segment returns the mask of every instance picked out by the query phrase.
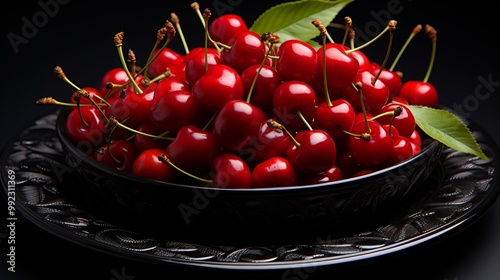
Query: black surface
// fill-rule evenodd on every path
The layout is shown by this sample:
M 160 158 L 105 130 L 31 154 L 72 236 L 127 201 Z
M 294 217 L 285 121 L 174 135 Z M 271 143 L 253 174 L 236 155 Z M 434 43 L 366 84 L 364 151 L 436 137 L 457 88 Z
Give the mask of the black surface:
M 0 108 L 2 133 L 2 146 L 25 125 L 52 109 L 35 105 L 36 98 L 53 96 L 62 100 L 73 91 L 68 85 L 56 78 L 52 71 L 54 66 L 60 65 L 72 81 L 81 86 L 99 84 L 101 73 L 120 64 L 111 39 L 119 30 L 126 33 L 125 46 L 133 49 L 136 54 L 147 55 L 153 43 L 156 31 L 169 17 L 170 12 L 175 12 L 180 16 L 184 31 L 191 46 L 201 44 L 203 35 L 199 20 L 189 7 L 190 1 L 168 1 L 160 2 L 144 1 L 128 3 L 121 1 L 88 1 L 82 2 L 58 1 L 58 10 L 44 17 L 40 3 L 56 3 L 56 1 L 14 1 L 12 9 L 5 9 L 2 18 L 2 68 L 3 91 Z M 0 230 L 0 279 L 173 279 L 172 273 L 186 277 L 223 278 L 248 276 L 273 279 L 371 279 L 375 278 L 398 279 L 499 279 L 500 268 L 497 264 L 500 257 L 500 205 L 498 201 L 482 219 L 455 234 L 427 243 L 423 246 L 384 258 L 342 266 L 317 269 L 302 269 L 271 272 L 267 271 L 243 275 L 237 271 L 209 270 L 178 266 L 157 266 L 120 258 L 83 248 L 59 239 L 21 219 L 16 222 L 16 273 L 7 272 L 6 205 L 2 204 L 2 226 Z M 357 25 L 367 32 L 381 27 L 376 15 L 386 15 L 394 7 L 400 8 L 393 16 L 398 22 L 394 49 L 398 50 L 413 27 L 418 23 L 434 25 L 438 32 L 438 53 L 430 80 L 439 91 L 441 103 L 450 107 L 461 106 L 470 119 L 479 124 L 499 142 L 497 107 L 500 103 L 500 70 L 496 67 L 500 57 L 495 47 L 496 27 L 495 11 L 487 1 L 475 1 L 466 5 L 437 7 L 430 1 L 355 1 L 345 8 L 337 18 L 338 23 L 345 16 L 350 16 Z M 398 66 L 408 79 L 423 79 L 430 53 L 430 44 L 423 34 L 413 41 Z M 239 13 L 250 23 L 259 14 L 279 1 L 258 2 L 247 0 L 231 1 L 215 0 L 200 4 L 212 9 L 215 17 L 217 13 L 215 6 L 228 8 L 227 12 Z M 21 35 L 25 19 L 33 22 L 33 16 L 38 16 L 39 27 L 32 31 L 16 53 L 7 35 L 11 32 Z M 374 61 L 382 61 L 387 41 L 381 40 L 364 51 Z M 182 51 L 178 40 L 172 47 Z M 484 80 L 490 81 L 490 87 L 485 87 Z

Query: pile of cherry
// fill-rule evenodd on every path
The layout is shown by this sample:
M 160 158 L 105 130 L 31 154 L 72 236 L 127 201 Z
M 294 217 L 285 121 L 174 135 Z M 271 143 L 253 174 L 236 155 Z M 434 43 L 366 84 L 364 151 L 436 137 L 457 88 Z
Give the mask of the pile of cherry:
M 370 173 L 408 159 L 421 151 L 422 140 L 408 104 L 436 106 L 437 94 L 422 94 L 417 83 L 406 86 L 397 73 L 372 62 L 359 49 L 351 53 L 345 44 L 329 42 L 317 49 L 305 42 L 295 39 L 279 42 L 279 34 L 255 34 L 238 15 L 229 14 L 215 18 L 205 30 L 210 40 L 205 47 L 196 47 L 182 54 L 173 50 L 166 44 L 157 46 L 143 67 L 136 66 L 135 55 L 131 50 L 122 61 L 122 66 L 111 69 L 102 77 L 100 88 L 89 87 L 77 88 L 68 103 L 53 101 L 52 103 L 68 105 L 71 109 L 66 121 L 67 135 L 75 145 L 99 162 L 140 177 L 169 182 L 225 188 L 256 188 L 289 186 L 330 182 Z M 166 26 L 158 31 L 158 42 L 175 38 L 175 30 L 168 20 Z M 121 54 L 123 32 L 115 35 L 115 45 Z M 69 82 L 60 67 L 55 68 L 59 77 Z

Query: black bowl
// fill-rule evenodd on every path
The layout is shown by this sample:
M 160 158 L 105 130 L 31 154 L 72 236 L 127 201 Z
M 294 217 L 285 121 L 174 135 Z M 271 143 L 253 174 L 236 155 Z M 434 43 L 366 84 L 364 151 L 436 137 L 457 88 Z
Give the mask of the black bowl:
M 409 197 L 414 190 L 428 178 L 440 157 L 443 147 L 440 142 L 430 139 L 424 140 L 422 150 L 419 154 L 394 166 L 358 177 L 326 183 L 275 188 L 251 189 L 220 189 L 163 182 L 141 178 L 112 168 L 97 162 L 79 149 L 66 137 L 65 121 L 68 111 L 63 109 L 59 114 L 56 126 L 58 136 L 67 154 L 68 163 L 74 167 L 74 175 L 66 179 L 75 181 L 68 190 L 83 208 L 103 219 L 139 232 L 146 232 L 150 235 L 193 242 L 200 238 L 216 241 L 222 240 L 227 244 L 232 241 L 236 242 L 245 236 L 253 240 L 267 240 L 271 242 L 295 240 L 325 233 L 330 236 L 352 230 L 359 230 L 394 210 Z

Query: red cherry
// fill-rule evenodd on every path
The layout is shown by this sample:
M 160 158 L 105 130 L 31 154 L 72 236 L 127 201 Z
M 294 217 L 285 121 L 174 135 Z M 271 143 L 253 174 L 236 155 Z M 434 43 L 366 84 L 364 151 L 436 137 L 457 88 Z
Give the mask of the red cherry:
M 401 136 L 397 136 L 399 137 L 393 137 L 394 147 L 393 147 L 391 155 L 386 163 L 386 165 L 391 166 L 398 163 L 408 159 L 413 156 L 413 148 L 410 141 L 405 137 Z
M 408 101 L 409 105 L 418 105 L 432 107 L 437 107 L 438 101 L 438 94 L 436 88 L 429 82 L 411 80 L 403 83 L 400 91 L 398 96 Z
M 114 117 L 118 121 L 125 124 L 127 126 L 133 128 L 137 126 L 142 122 L 149 121 L 150 115 L 150 108 L 153 103 L 154 94 L 154 90 L 140 94 L 130 91 L 125 92 L 124 94 L 122 93 L 120 97 L 115 99 L 107 111 L 107 115 Z
M 357 51 L 351 52 L 347 55 L 350 56 L 354 58 L 358 61 L 359 65 L 359 70 L 369 70 L 371 67 L 371 63 L 367 55 L 360 50 L 355 50 Z M 346 51 L 351 49 L 349 47 L 344 45 L 345 46 L 343 46 Z
M 132 174 L 144 178 L 166 182 L 173 182 L 176 177 L 177 171 L 169 165 L 164 163 L 159 160 L 159 155 L 165 153 L 163 149 L 150 148 L 141 152 L 136 158 L 133 164 L 132 169 Z
M 316 78 L 317 64 L 317 52 L 311 45 L 301 40 L 295 39 L 288 39 L 279 46 L 277 53 L 278 58 L 275 63 L 275 67 L 280 76 L 283 81 L 295 80 L 310 84 Z
M 231 47 L 228 49 L 226 48 L 221 51 L 221 56 L 223 63 L 233 68 L 236 72 L 240 73 L 250 66 L 261 64 L 265 56 L 266 50 L 265 44 L 262 40 L 260 35 L 252 31 L 241 31 L 234 36 L 227 44 Z
M 101 80 L 100 87 L 99 89 L 103 96 L 106 96 L 110 91 L 111 90 L 107 88 L 107 84 L 109 83 L 117 85 L 121 85 L 125 84 L 129 80 L 128 76 L 126 72 L 123 68 L 113 68 L 105 73 L 102 78 Z
M 175 133 L 182 127 L 186 125 L 192 125 L 197 124 L 200 110 L 197 105 L 191 92 L 184 90 L 180 90 L 164 94 L 153 102 L 150 108 L 150 116 L 149 121 L 161 130 Z
M 90 95 L 88 96 L 98 104 L 103 102 L 96 98 L 96 96 L 103 97 L 100 91 L 93 87 L 84 87 L 80 89 L 86 92 Z M 79 104 L 92 104 L 92 102 L 87 98 L 80 95 Z M 76 104 L 75 96 L 79 94 L 80 92 L 81 91 L 77 90 L 71 95 L 69 102 L 73 104 Z M 72 107 L 72 109 L 76 109 L 78 107 Z
M 251 176 L 253 188 L 261 188 L 280 187 L 293 186 L 297 184 L 297 175 L 292 165 L 286 158 L 280 157 L 272 157 L 260 163 L 253 168 Z
M 300 145 L 295 144 L 290 145 L 286 153 L 286 157 L 294 167 L 297 172 L 305 174 L 324 172 L 333 165 L 335 164 L 337 151 L 335 143 L 331 136 L 323 130 L 314 129 L 312 130 L 303 130 L 296 134 L 294 138 Z
M 337 165 L 333 165 L 333 166 L 326 170 L 326 171 L 314 174 L 309 174 L 306 176 L 301 176 L 299 180 L 299 184 L 302 185 L 306 185 L 322 183 L 338 181 L 339 180 L 344 179 L 344 176 L 341 170 Z
M 332 95 L 338 91 L 343 90 L 347 87 L 351 87 L 351 83 L 355 78 L 359 69 L 359 62 L 351 56 L 347 55 L 344 46 L 338 43 L 328 43 L 324 46 L 320 47 L 317 51 L 317 70 L 318 76 L 323 73 L 323 54 L 326 48 L 326 74 L 328 78 L 327 80 L 329 93 Z M 318 79 L 323 88 L 324 86 L 323 79 Z
M 413 114 L 407 106 L 400 104 L 393 103 L 389 103 L 380 110 L 379 114 L 394 112 L 394 110 L 399 110 L 399 115 L 395 116 L 388 115 L 377 118 L 378 122 L 382 124 L 392 124 L 398 131 L 400 135 L 406 137 L 410 137 L 414 130 L 416 126 L 416 122 L 415 118 Z
M 66 119 L 65 125 L 68 137 L 71 141 L 74 144 L 79 148 L 85 147 L 85 149 L 98 146 L 105 140 L 106 134 L 106 122 L 103 118 L 98 109 L 92 106 L 83 106 L 78 110 L 71 110 Z
M 185 78 L 188 84 L 193 85 L 200 77 L 204 75 L 207 69 L 215 65 L 223 63 L 219 53 L 216 49 L 211 48 L 207 48 L 207 52 L 205 56 L 205 51 L 202 51 L 192 57 L 186 62 L 185 71 Z M 206 60 L 204 59 L 206 55 Z
M 156 100 L 164 94 L 180 90 L 191 91 L 191 88 L 189 84 L 185 81 L 176 77 L 168 77 L 158 82 L 157 86 L 156 86 L 154 99 Z
M 408 138 L 411 142 L 420 147 L 421 147 L 422 143 L 422 139 L 418 130 L 416 128 Z
M 158 55 L 151 63 L 148 67 L 147 70 L 148 75 L 153 78 L 165 72 L 167 68 L 171 69 L 176 69 L 180 68 L 182 69 L 185 62 L 183 56 L 170 48 L 166 47 L 162 49 L 158 49 L 153 52 L 153 57 Z
M 226 14 L 216 17 L 212 22 L 209 27 L 208 31 L 210 36 L 214 41 L 223 43 L 224 44 L 229 44 L 229 41 L 238 33 L 242 31 L 249 31 L 248 27 L 243 19 L 239 16 L 235 14 Z
M 256 135 L 261 123 L 268 117 L 257 107 L 243 100 L 231 100 L 226 103 L 217 115 L 213 122 L 213 134 L 215 139 L 224 150 L 232 152 L 240 152 L 245 149 L 250 145 L 249 140 L 255 135 Z
M 392 138 L 377 121 L 369 121 L 368 125 L 371 131 L 368 139 L 364 139 L 361 137 L 350 136 L 348 139 L 348 144 L 349 152 L 352 156 L 354 160 L 368 168 L 374 168 L 379 166 L 387 160 L 392 153 L 393 145 L 394 147 Z M 367 133 L 366 122 L 358 122 L 354 124 L 351 133 L 360 135 Z
M 275 90 L 273 97 L 273 114 L 290 130 L 300 130 L 307 127 L 303 121 L 312 122 L 316 106 L 316 94 L 311 86 L 301 81 L 287 81 L 279 85 Z M 300 114 L 304 117 L 304 121 L 299 115 Z
M 276 70 L 272 67 L 267 65 L 263 65 L 259 72 L 260 65 L 253 65 L 244 70 L 240 75 L 243 85 L 245 94 L 243 98 L 246 100 L 251 89 L 251 97 L 249 101 L 251 103 L 255 106 L 261 108 L 263 112 L 268 112 L 272 110 L 272 101 L 275 89 L 281 84 L 281 79 Z M 253 83 L 256 75 L 258 75 L 254 85 Z
M 135 134 L 133 140 L 134 145 L 137 151 L 140 152 L 150 149 L 158 149 L 165 150 L 170 142 L 169 140 L 161 139 L 154 138 L 150 136 L 139 134 Z M 147 134 L 156 136 L 165 133 L 165 130 L 161 130 L 158 126 L 154 125 L 150 122 L 143 122 L 135 129 L 142 133 L 147 133 Z
M 251 171 L 246 162 L 240 157 L 234 154 L 230 153 L 223 153 L 215 157 L 212 163 L 211 169 L 214 174 L 214 180 L 215 186 L 219 188 L 232 189 L 243 189 L 250 188 L 252 183 Z
M 181 128 L 176 135 L 174 140 L 168 146 L 165 153 L 172 163 L 181 169 L 194 175 L 205 174 L 210 171 L 211 166 L 213 159 L 220 153 L 220 148 L 211 132 L 203 130 L 196 126 L 188 125 Z
M 381 81 L 377 80 L 373 82 L 375 77 L 372 73 L 367 70 L 362 70 L 364 71 L 359 71 L 354 81 L 355 83 L 359 81 L 361 84 L 361 89 L 364 101 L 365 110 L 369 112 L 374 113 L 378 112 L 384 105 L 386 105 L 389 99 L 389 91 L 385 84 Z M 343 91 L 341 91 L 339 97 L 345 99 L 351 103 L 354 108 L 357 112 L 361 112 L 363 110 L 359 93 L 353 86 L 347 88 Z
M 354 125 L 355 119 L 356 114 L 353 107 L 347 100 L 343 99 L 337 99 L 332 101 L 330 106 L 325 102 L 319 104 L 315 111 L 314 118 L 315 127 L 324 130 L 331 135 L 334 140 L 343 138 L 347 135 L 341 130 L 350 131 Z
M 117 139 L 119 140 L 114 140 L 110 143 L 105 144 L 93 154 L 94 159 L 98 162 L 125 172 L 132 172 L 132 167 L 136 158 L 138 154 L 132 142 L 122 139 Z
M 203 76 L 198 79 L 192 87 L 192 93 L 199 108 L 208 112 L 214 112 L 220 110 L 228 101 L 242 98 L 244 93 L 241 78 L 237 72 L 232 68 L 223 64 L 219 64 L 209 68 Z
M 389 91 L 389 100 L 393 100 L 394 98 L 398 96 L 400 90 L 402 85 L 402 80 L 400 75 L 396 72 L 385 68 L 379 73 L 380 69 L 380 65 L 376 63 L 372 62 L 370 69 L 369 67 L 370 72 L 374 75 L 379 75 L 378 78 L 380 80 L 385 84 Z
M 345 178 L 349 178 L 353 176 L 354 174 L 360 170 L 360 166 L 358 162 L 357 161 L 353 159 L 352 155 L 346 150 L 339 153 L 336 160 L 336 164 L 335 164 L 341 171 L 344 177 Z

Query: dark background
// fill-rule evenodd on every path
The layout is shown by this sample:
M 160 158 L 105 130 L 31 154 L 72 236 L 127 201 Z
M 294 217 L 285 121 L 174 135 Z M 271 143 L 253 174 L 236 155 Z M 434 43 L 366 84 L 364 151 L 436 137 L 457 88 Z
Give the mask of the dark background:
M 190 47 L 202 46 L 203 38 L 201 23 L 189 6 L 191 1 L 58 1 L 13 1 L 10 9 L 2 8 L 2 91 L 0 102 L 1 147 L 22 128 L 55 108 L 37 106 L 35 100 L 48 95 L 64 101 L 72 92 L 72 88 L 53 74 L 53 66 L 60 65 L 71 80 L 79 86 L 98 86 L 102 75 L 109 69 L 120 65 L 112 39 L 117 32 L 125 31 L 124 50 L 133 49 L 140 64 L 147 56 L 154 42 L 157 30 L 173 12 L 178 14 Z M 385 21 L 389 5 L 398 5 L 402 11 L 391 16 L 398 21 L 393 50 L 393 57 L 416 24 L 431 24 L 438 32 L 438 51 L 430 80 L 438 90 L 441 104 L 450 107 L 461 105 L 469 119 L 478 124 L 499 143 L 498 114 L 500 82 L 499 55 L 494 42 L 499 33 L 497 16 L 488 1 L 474 1 L 462 6 L 457 4 L 436 6 L 435 1 L 402 0 L 398 1 L 357 1 L 350 3 L 334 20 L 341 24 L 344 16 L 350 16 L 356 26 L 370 35 Z M 375 278 L 394 279 L 434 279 L 439 280 L 500 279 L 500 205 L 498 201 L 479 221 L 450 235 L 398 254 L 366 262 L 325 268 L 294 279 L 371 279 Z M 174 271 L 182 277 L 194 276 L 215 278 L 232 277 L 243 277 L 240 272 L 196 269 L 191 267 L 157 266 L 115 257 L 87 249 L 57 238 L 25 221 L 19 221 L 16 230 L 17 252 L 17 273 L 5 273 L 5 239 L 0 238 L 0 279 L 117 279 L 112 272 L 126 270 L 127 279 L 172 279 Z M 202 8 L 210 8 L 214 17 L 226 13 L 236 13 L 243 17 L 249 25 L 266 9 L 283 1 L 269 0 L 261 2 L 246 0 L 211 0 L 199 2 Z M 405 79 L 423 79 L 429 61 L 431 45 L 426 35 L 419 35 L 412 42 L 396 68 L 403 71 Z M 39 17 L 40 26 L 30 32 L 25 43 L 18 46 L 17 53 L 6 35 L 11 32 L 21 35 L 25 19 L 31 20 L 43 10 L 40 3 L 57 3 L 59 9 L 45 18 Z M 374 61 L 382 62 L 388 42 L 383 38 L 363 51 Z M 283 272 L 264 272 L 244 274 L 282 280 Z M 489 90 L 476 91 L 483 79 L 493 81 Z M 184 51 L 178 38 L 170 46 L 180 52 Z M 337 30 L 332 30 L 334 37 L 339 35 Z M 1 235 L 7 229 L 0 229 Z

